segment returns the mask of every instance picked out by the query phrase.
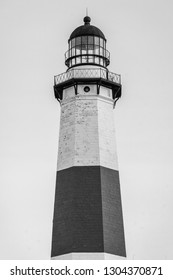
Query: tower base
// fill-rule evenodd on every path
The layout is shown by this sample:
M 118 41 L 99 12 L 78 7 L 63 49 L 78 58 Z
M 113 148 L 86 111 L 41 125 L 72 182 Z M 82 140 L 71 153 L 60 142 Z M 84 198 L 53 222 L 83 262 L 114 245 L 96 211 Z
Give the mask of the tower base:
M 105 253 L 68 253 L 70 254 L 66 254 L 50 258 L 53 260 L 124 260 L 127 258 L 111 254 Z
M 53 228 L 52 249 L 51 256 L 54 257 L 72 253 L 87 253 L 94 252 L 98 254 L 106 252 L 115 256 L 126 256 L 123 222 L 120 191 L 119 178 L 119 171 L 99 166 L 77 166 L 62 170 L 57 172 L 57 184 L 55 200 Z

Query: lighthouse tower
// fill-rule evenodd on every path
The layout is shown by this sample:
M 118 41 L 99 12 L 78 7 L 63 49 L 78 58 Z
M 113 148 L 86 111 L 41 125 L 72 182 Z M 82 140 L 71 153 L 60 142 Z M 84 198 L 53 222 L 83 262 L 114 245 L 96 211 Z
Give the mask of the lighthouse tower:
M 110 72 L 107 68 L 110 62 L 110 54 L 106 48 L 106 39 L 101 30 L 90 24 L 91 20 L 87 15 L 84 19 L 84 25 L 80 26 L 73 31 L 68 41 L 68 50 L 65 54 L 65 63 L 67 67 L 67 71 L 55 77 L 55 81 L 54 90 L 56 99 L 60 102 L 61 110 L 59 141 L 54 212 L 51 257 L 54 259 L 100 259 L 126 257 L 121 198 L 117 159 L 113 111 L 116 102 L 121 95 L 121 84 L 120 75 Z

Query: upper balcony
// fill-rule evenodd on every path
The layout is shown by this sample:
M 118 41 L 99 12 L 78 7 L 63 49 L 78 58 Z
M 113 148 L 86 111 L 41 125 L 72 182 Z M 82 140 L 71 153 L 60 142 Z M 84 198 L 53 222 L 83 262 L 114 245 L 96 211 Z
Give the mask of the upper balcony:
M 101 78 L 108 81 L 118 84 L 121 84 L 121 76 L 112 72 L 110 72 L 107 70 L 99 68 L 95 68 L 89 69 L 85 68 L 87 69 L 71 69 L 68 71 L 58 75 L 54 77 L 54 84 L 57 85 L 65 82 L 69 80 L 77 78 L 78 79 L 90 79 L 92 82 L 92 79 L 97 79 Z
M 118 74 L 113 73 L 108 71 L 108 70 L 101 68 L 94 68 L 78 69 L 72 68 L 66 72 L 58 75 L 54 77 L 54 86 L 55 96 L 58 100 L 62 100 L 62 95 L 63 89 L 68 88 L 66 87 L 75 86 L 75 88 L 77 84 L 98 84 L 98 89 L 101 85 L 112 89 L 113 95 L 113 99 L 118 98 L 121 96 L 121 76 Z M 76 93 L 77 95 L 77 91 L 76 89 Z

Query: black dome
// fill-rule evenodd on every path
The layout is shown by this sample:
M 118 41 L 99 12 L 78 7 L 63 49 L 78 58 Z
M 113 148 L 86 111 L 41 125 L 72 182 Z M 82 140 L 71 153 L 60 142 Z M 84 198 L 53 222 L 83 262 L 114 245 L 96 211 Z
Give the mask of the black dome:
M 92 25 L 90 25 L 90 21 L 91 21 L 90 17 L 86 16 L 85 18 L 84 16 L 84 23 L 85 21 L 84 25 L 77 27 L 71 34 L 69 40 L 70 40 L 76 37 L 80 36 L 91 35 L 100 37 L 104 39 L 105 40 L 106 40 L 104 35 L 102 31 L 98 28 Z

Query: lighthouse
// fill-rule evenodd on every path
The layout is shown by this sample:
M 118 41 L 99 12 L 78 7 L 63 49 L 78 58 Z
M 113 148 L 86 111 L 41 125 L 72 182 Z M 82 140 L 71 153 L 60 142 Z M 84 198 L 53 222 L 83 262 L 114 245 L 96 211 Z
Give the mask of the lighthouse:
M 71 34 L 68 41 L 68 49 L 65 55 L 65 64 L 68 68 L 65 72 L 54 77 L 54 91 L 56 99 L 60 102 L 61 110 L 58 154 L 55 195 L 53 221 L 51 259 L 111 259 L 125 257 L 126 255 L 122 208 L 119 175 L 116 147 L 114 116 L 114 111 L 115 105 L 121 94 L 121 79 L 120 75 L 110 72 L 107 67 L 110 63 L 110 54 L 106 47 L 106 39 L 102 31 L 91 24 L 91 18 L 88 16 L 84 16 L 84 24 L 76 28 Z

